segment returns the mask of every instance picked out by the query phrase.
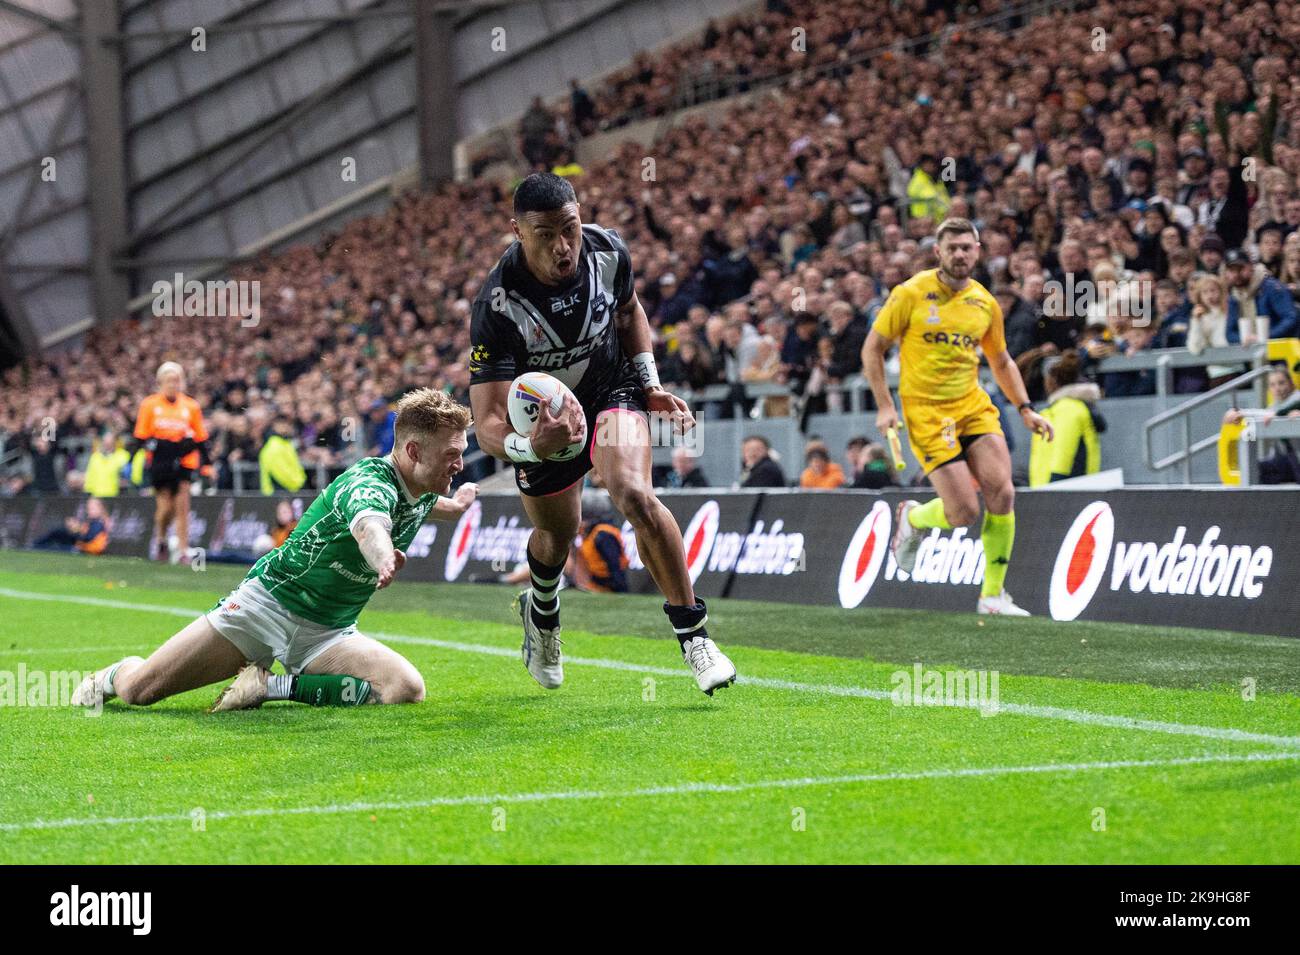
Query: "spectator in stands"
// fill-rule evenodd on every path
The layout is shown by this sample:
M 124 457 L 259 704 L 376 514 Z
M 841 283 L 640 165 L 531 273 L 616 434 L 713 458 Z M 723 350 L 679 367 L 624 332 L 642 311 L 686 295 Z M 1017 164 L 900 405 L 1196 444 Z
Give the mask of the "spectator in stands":
M 1049 442 L 1038 435 L 1032 436 L 1029 466 L 1029 485 L 1036 487 L 1072 477 L 1095 473 L 1100 469 L 1100 445 L 1098 435 L 1105 430 L 1105 423 L 1095 406 L 1100 397 L 1100 390 L 1096 384 L 1080 381 L 1080 362 L 1077 352 L 1066 352 L 1049 365 L 1046 375 L 1048 393 L 1047 404 L 1040 413 L 1051 422 L 1055 431 L 1055 439 Z
M 847 205 L 843 204 L 836 204 L 833 209 L 832 220 L 835 230 L 831 235 L 829 243 L 832 247 L 841 251 L 846 251 L 856 244 L 865 241 L 866 233 L 862 223 L 852 215 Z
M 58 494 L 62 491 L 59 473 L 59 455 L 52 442 L 42 435 L 35 438 L 32 443 L 30 456 L 31 460 L 32 476 L 29 490 L 37 494 L 48 495 Z
M 1198 206 L 1203 199 L 1208 198 L 1209 189 L 1208 172 L 1208 159 L 1203 149 L 1195 146 L 1181 153 L 1179 159 L 1180 167 L 1177 203 L 1189 207 Z
M 806 466 L 800 477 L 800 487 L 806 489 L 831 489 L 843 487 L 846 482 L 844 472 L 840 465 L 832 461 L 826 448 L 822 445 L 809 449 L 805 455 Z
M 117 434 L 111 431 L 107 431 L 94 443 L 92 452 L 88 460 L 84 480 L 84 490 L 93 497 L 118 497 L 123 472 L 130 464 L 131 454 L 119 444 Z
M 860 375 L 862 368 L 861 351 L 869 330 L 867 319 L 856 311 L 851 303 L 837 299 L 826 311 L 832 349 L 826 373 L 831 386 L 843 384 Z
M 686 319 L 689 310 L 697 303 L 691 294 L 680 289 L 676 275 L 672 272 L 666 272 L 658 279 L 659 302 L 652 316 L 655 325 L 675 325 Z
M 297 526 L 298 520 L 294 513 L 293 504 L 288 500 L 282 500 L 277 503 L 275 515 L 275 523 L 269 532 L 272 548 L 277 548 L 285 542 Z
M 708 480 L 698 465 L 698 452 L 686 447 L 676 447 L 672 453 L 672 468 L 666 479 L 666 486 L 670 488 L 702 488 L 710 486 Z
M 258 462 L 261 478 L 261 494 L 270 496 L 280 489 L 295 492 L 301 489 L 306 481 L 306 475 L 293 442 L 293 429 L 291 421 L 285 416 L 280 416 L 273 421 L 272 430 L 258 455 Z
M 1252 263 L 1241 249 L 1230 249 L 1225 256 L 1225 272 L 1231 297 L 1227 333 L 1229 342 L 1249 345 L 1273 338 L 1294 337 L 1299 329 L 1294 301 L 1288 289 L 1268 272 L 1262 264 Z
M 743 225 L 732 225 L 726 233 L 728 248 L 724 255 L 706 260 L 703 264 L 706 303 L 712 308 L 717 309 L 748 294 L 752 285 L 758 279 L 758 272 L 749 254 L 747 236 Z
M 695 339 L 687 337 L 680 340 L 676 351 L 670 354 L 660 367 L 661 379 L 666 386 L 675 386 L 692 391 L 700 391 L 718 382 L 717 372 L 710 358 Z
M 595 132 L 597 115 L 595 104 L 588 92 L 579 84 L 577 79 L 571 79 L 569 83 L 570 91 L 570 104 L 572 121 L 575 128 L 581 135 L 586 136 Z
M 767 284 L 770 302 L 755 300 L 752 323 L 792 310 L 791 288 L 805 288 L 814 315 L 841 297 L 869 317 L 888 291 L 929 259 L 917 246 L 930 215 L 907 219 L 907 186 L 920 153 L 942 151 L 956 159 L 949 205 L 979 219 L 990 259 L 1008 257 L 1008 278 L 1024 280 L 1016 264 L 1020 241 L 1044 243 L 1050 208 L 1062 244 L 1035 251 L 1037 265 L 1060 280 L 1076 245 L 1088 250 L 1079 272 L 1106 260 L 1121 268 L 1134 240 L 1109 223 L 1125 189 L 1144 193 L 1134 161 L 1153 163 L 1155 194 L 1169 201 L 1172 222 L 1188 228 L 1180 203 L 1197 212 L 1185 245 L 1217 272 L 1224 248 L 1212 229 L 1221 228 L 1233 247 L 1277 222 L 1300 225 L 1295 138 L 1297 93 L 1287 81 L 1300 58 L 1283 44 L 1289 20 L 1259 27 L 1262 6 L 1232 17 L 1199 0 L 1186 23 L 1180 5 L 1114 0 L 1116 24 L 1150 17 L 1141 28 L 1115 31 L 1104 55 L 1076 40 L 1091 25 L 1089 9 L 1033 18 L 1017 33 L 970 25 L 986 4 L 874 4 L 830 0 L 783 4 L 718 22 L 716 42 L 705 51 L 697 37 L 655 50 L 589 88 L 595 114 L 606 126 L 674 110 L 679 78 L 709 73 L 694 95 L 726 95 L 739 87 L 716 79 L 744 65 L 755 75 L 792 75 L 780 88 L 727 104 L 713 122 L 689 117 L 667 129 L 653 148 L 673 188 L 652 187 L 640 178 L 646 147 L 629 143 L 585 168 L 583 203 L 613 217 L 651 286 L 671 270 L 692 303 L 703 298 L 700 262 L 727 255 L 717 234 L 733 223 L 746 229 L 750 260 Z M 31 433 L 46 416 L 57 419 L 60 437 L 129 427 L 138 385 L 169 355 L 193 355 L 194 392 L 204 408 L 223 407 L 232 416 L 221 430 L 253 436 L 255 455 L 267 420 L 279 413 L 293 414 L 304 447 L 314 447 L 312 416 L 297 410 L 333 407 L 359 424 L 355 454 L 371 449 L 365 421 L 371 403 L 417 385 L 446 386 L 447 368 L 466 362 L 465 309 L 500 253 L 499 209 L 509 198 L 495 181 L 481 180 L 401 195 L 383 214 L 355 219 L 330 236 L 240 265 L 231 275 L 269 288 L 262 327 L 214 334 L 211 322 L 125 320 L 91 329 L 84 347 L 40 356 L 2 375 L 0 430 L 12 437 Z M 531 158 L 549 168 L 572 142 L 539 100 L 529 112 Z M 845 206 L 868 227 L 863 249 L 839 248 Z M 866 53 L 936 30 L 943 39 L 884 59 Z M 807 54 L 772 40 L 796 26 L 808 30 Z M 1166 228 L 1158 244 L 1177 283 L 1173 236 Z M 848 264 L 874 288 L 849 287 Z M 934 120 L 956 114 L 978 119 L 956 127 Z M 578 128 L 571 87 L 564 117 Z M 1241 170 L 1254 167 L 1258 183 L 1242 181 Z M 1245 75 L 1240 61 L 1269 65 Z
M 860 458 L 863 465 L 852 481 L 851 486 L 855 488 L 877 490 L 887 487 L 896 486 L 896 470 L 889 459 L 886 449 L 878 443 L 868 443 L 861 449 Z
M 520 148 L 525 158 L 531 167 L 549 168 L 551 164 L 553 147 L 548 136 L 554 132 L 555 124 L 554 117 L 547 111 L 540 96 L 535 96 L 520 122 Z
M 54 529 L 34 542 L 33 548 L 49 550 L 67 550 L 93 555 L 102 554 L 107 546 L 109 538 L 107 513 L 101 499 L 91 497 L 85 502 L 85 518 L 68 517 L 63 527 Z
M 865 436 L 858 435 L 850 438 L 845 447 L 845 472 L 847 481 L 852 482 L 856 479 L 863 466 L 862 452 L 870 442 Z
M 573 576 L 583 589 L 600 593 L 625 593 L 629 590 L 626 573 L 629 564 L 624 548 L 621 532 L 612 515 L 597 515 L 583 520 L 579 533 L 581 541 L 576 551 L 576 561 L 579 566 Z
M 1161 279 L 1155 283 L 1154 310 L 1162 329 L 1156 347 L 1165 348 L 1185 348 L 1191 308 L 1191 302 L 1184 299 L 1176 283 L 1169 279 Z
M 793 323 L 788 332 L 780 351 L 780 359 L 785 380 L 791 385 L 791 389 L 797 394 L 802 393 L 817 357 L 817 343 L 819 327 L 817 316 L 809 312 L 800 312 L 795 314 Z
M 391 452 L 394 443 L 393 428 L 396 412 L 391 410 L 388 400 L 378 397 L 371 405 L 368 416 L 369 432 L 369 456 L 382 456 Z
M 1226 245 L 1223 239 L 1215 233 L 1207 233 L 1202 240 L 1199 249 L 1199 270 L 1219 275 L 1223 270 L 1224 257 L 1226 250 Z
M 1005 334 L 1008 352 L 1015 358 L 1035 347 L 1039 322 L 1044 319 L 1041 310 L 1042 286 L 1042 275 L 1034 275 L 1014 283 L 1005 282 L 995 285 L 993 292 L 1003 313 Z M 1029 298 L 1037 289 L 1037 301 Z
M 1280 277 L 1282 265 L 1285 230 L 1280 224 L 1267 224 L 1256 230 L 1257 261 L 1266 268 L 1273 277 Z
M 1279 275 L 1279 280 L 1288 290 L 1292 296 L 1293 304 L 1300 302 L 1300 231 L 1295 231 L 1288 234 L 1283 244 L 1283 252 L 1282 263 Z
M 1269 409 L 1228 409 L 1223 418 L 1224 424 L 1239 424 L 1248 416 L 1267 422 L 1278 416 L 1300 418 L 1300 393 L 1285 365 L 1274 365 L 1269 375 L 1268 384 L 1273 403 Z M 1259 482 L 1265 484 L 1300 483 L 1300 458 L 1293 443 L 1289 440 L 1278 441 L 1275 453 L 1259 461 Z
M 945 183 L 940 177 L 941 171 L 939 157 L 932 153 L 923 153 L 914 169 L 906 189 L 910 218 L 929 218 L 935 223 L 942 221 L 947 215 L 951 199 Z
M 786 479 L 778 463 L 773 459 L 770 445 L 766 438 L 756 435 L 751 435 L 742 442 L 742 468 L 739 484 L 740 488 L 786 487 Z
M 1185 347 L 1194 354 L 1199 354 L 1207 348 L 1222 348 L 1228 346 L 1227 331 L 1228 316 L 1226 284 L 1220 276 L 1206 273 L 1193 278 L 1191 301 L 1191 310 Z M 1210 365 L 1205 370 L 1208 385 L 1212 387 L 1236 372 L 1232 366 Z
M 1113 314 L 1109 322 L 1117 354 L 1130 356 L 1153 349 L 1161 332 L 1159 320 L 1138 323 L 1123 315 Z M 1101 379 L 1101 387 L 1106 397 L 1128 397 L 1156 394 L 1155 370 L 1146 369 L 1138 371 L 1104 372 Z

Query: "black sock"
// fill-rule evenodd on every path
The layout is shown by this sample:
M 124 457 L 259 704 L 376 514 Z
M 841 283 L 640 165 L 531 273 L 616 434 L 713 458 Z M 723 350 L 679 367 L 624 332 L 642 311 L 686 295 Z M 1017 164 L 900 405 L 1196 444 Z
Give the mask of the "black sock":
M 532 618 L 535 625 L 542 629 L 553 629 L 559 625 L 558 589 L 563 572 L 564 564 L 550 566 L 545 564 L 528 551 L 527 554 L 531 580 L 532 602 Z
M 687 641 L 698 636 L 707 636 L 705 625 L 707 621 L 706 605 L 703 600 L 697 597 L 694 606 L 681 606 L 665 603 L 663 609 L 669 618 L 680 644 L 684 646 Z

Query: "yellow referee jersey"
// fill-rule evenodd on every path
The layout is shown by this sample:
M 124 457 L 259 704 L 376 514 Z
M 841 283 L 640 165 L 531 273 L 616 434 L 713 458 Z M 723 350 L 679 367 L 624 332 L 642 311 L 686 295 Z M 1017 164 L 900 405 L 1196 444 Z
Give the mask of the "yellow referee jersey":
M 893 289 L 873 324 L 877 333 L 892 340 L 900 340 L 900 396 L 939 401 L 960 398 L 978 387 L 979 346 L 990 356 L 1006 350 L 1003 316 L 995 297 L 977 281 L 970 280 L 965 288 L 955 293 L 938 279 L 938 268 L 921 272 Z

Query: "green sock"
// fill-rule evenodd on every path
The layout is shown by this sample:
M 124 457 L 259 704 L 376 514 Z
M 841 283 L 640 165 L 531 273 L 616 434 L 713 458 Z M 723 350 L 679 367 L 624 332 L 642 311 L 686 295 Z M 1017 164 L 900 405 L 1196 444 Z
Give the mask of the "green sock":
M 996 596 L 1002 592 L 1010 557 L 1012 552 L 1015 530 L 1015 519 L 1014 512 L 1002 515 L 985 512 L 982 528 L 981 539 L 985 556 L 985 565 L 982 592 L 983 597 Z
M 293 678 L 293 687 L 289 699 L 314 706 L 355 706 L 365 704 L 371 700 L 371 683 L 352 676 L 340 674 L 304 674 Z
M 908 513 L 908 520 L 912 527 L 919 529 L 927 529 L 936 527 L 946 530 L 952 529 L 951 525 L 946 518 L 942 499 L 937 497 L 925 503 L 912 508 Z

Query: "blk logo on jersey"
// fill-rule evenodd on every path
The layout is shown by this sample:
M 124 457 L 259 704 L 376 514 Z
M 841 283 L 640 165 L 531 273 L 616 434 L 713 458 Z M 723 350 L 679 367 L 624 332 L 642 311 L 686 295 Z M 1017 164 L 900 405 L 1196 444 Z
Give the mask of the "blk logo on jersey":
M 551 313 L 565 312 L 567 314 L 577 304 L 580 299 L 581 295 L 580 291 L 576 291 L 567 297 L 551 298 L 550 309 Z

